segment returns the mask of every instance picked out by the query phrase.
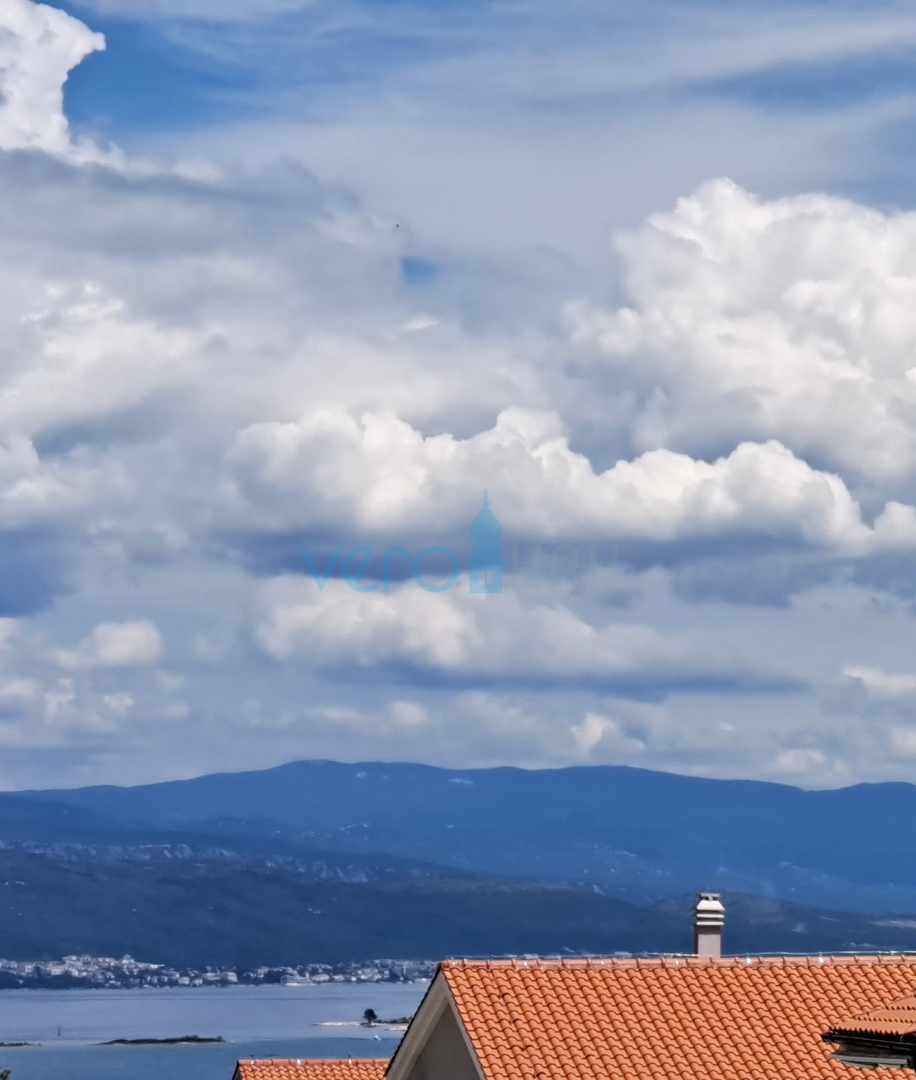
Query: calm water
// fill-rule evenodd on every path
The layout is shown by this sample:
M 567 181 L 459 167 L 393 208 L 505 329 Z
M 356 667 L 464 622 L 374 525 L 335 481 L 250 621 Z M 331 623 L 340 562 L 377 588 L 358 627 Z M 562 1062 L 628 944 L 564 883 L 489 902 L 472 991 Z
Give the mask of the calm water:
M 357 1022 L 366 1008 L 373 1008 L 382 1018 L 411 1015 L 425 991 L 425 985 L 334 984 L 326 986 L 150 989 L 110 991 L 0 991 L 0 1041 L 28 1041 L 41 1045 L 17 1049 L 0 1049 L 0 1068 L 12 1069 L 12 1080 L 143 1080 L 230 1080 L 236 1059 L 243 1057 L 388 1057 L 395 1049 L 400 1035 L 359 1027 L 319 1027 L 323 1022 Z M 94 1044 L 114 1038 L 165 1038 L 188 1034 L 225 1037 L 227 1044 L 169 1047 L 102 1047 Z

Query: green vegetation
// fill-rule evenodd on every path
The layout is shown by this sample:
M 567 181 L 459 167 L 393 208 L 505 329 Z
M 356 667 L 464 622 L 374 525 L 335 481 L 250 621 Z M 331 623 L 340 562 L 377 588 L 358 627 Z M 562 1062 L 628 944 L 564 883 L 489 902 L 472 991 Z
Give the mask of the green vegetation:
M 408 1025 L 413 1017 L 386 1018 L 388 1019 L 379 1018 L 374 1009 L 368 1008 L 364 1011 L 363 1018 L 363 1022 L 366 1026 L 385 1025 Z

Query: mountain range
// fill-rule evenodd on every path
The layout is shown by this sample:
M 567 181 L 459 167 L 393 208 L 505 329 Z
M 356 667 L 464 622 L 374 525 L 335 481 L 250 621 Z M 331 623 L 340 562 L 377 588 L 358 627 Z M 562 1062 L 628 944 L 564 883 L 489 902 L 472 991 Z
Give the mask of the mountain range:
M 509 768 L 454 770 L 404 763 L 301 761 L 270 769 L 140 786 L 18 792 L 0 796 L 0 954 L 24 957 L 70 952 L 125 952 L 170 963 L 294 963 L 394 956 L 422 958 L 459 954 L 680 951 L 689 948 L 689 895 L 701 888 L 728 893 L 727 951 L 781 952 L 916 948 L 916 867 L 910 823 L 916 818 L 916 786 L 896 782 L 814 792 L 772 783 L 712 780 L 630 768 L 598 766 L 536 771 Z

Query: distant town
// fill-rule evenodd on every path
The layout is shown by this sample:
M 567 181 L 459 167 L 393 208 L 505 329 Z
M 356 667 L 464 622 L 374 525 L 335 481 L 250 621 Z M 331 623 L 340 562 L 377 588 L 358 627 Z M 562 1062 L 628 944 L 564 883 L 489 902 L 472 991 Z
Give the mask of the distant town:
M 0 959 L 0 989 L 123 989 L 175 987 L 222 987 L 269 984 L 304 985 L 330 983 L 416 982 L 431 979 L 437 965 L 432 961 L 388 960 L 275 967 L 264 966 L 247 969 L 227 967 L 180 968 L 138 961 L 128 955 L 118 958 L 82 956 L 65 956 L 61 960 L 20 961 Z

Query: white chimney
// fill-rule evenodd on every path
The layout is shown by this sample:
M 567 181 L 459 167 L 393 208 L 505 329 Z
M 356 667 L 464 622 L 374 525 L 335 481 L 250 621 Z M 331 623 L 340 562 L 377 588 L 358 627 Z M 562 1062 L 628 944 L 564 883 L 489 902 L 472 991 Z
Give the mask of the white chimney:
M 694 911 L 694 955 L 704 957 L 721 957 L 721 939 L 725 910 L 718 893 L 703 892 L 698 894 L 698 898 Z

